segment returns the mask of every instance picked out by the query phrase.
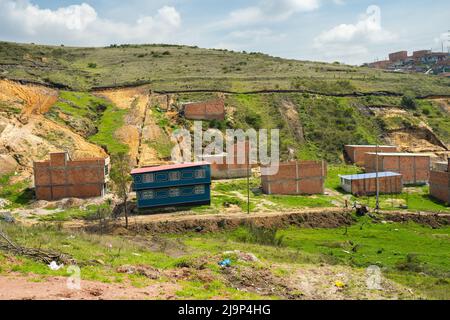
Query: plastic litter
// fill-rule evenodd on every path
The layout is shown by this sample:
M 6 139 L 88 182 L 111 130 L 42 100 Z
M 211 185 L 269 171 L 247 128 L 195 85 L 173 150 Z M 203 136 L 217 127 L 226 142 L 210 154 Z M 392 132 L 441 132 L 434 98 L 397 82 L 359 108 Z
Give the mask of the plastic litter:
M 64 266 L 63 264 L 59 265 L 54 261 L 53 261 L 48 265 L 51 270 L 55 271 L 60 269 Z
M 220 266 L 225 268 L 226 267 L 230 267 L 231 265 L 231 260 L 229 259 L 225 259 L 223 260 L 218 263 Z

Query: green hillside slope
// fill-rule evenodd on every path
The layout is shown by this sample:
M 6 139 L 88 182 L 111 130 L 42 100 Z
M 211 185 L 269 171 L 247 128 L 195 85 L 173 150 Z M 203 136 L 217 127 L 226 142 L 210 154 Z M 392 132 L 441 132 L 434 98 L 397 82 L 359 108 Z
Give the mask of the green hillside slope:
M 282 59 L 259 53 L 240 53 L 223 50 L 202 49 L 195 47 L 163 45 L 114 45 L 104 48 L 77 48 L 0 42 L 0 75 L 13 79 L 22 79 L 63 86 L 78 90 L 88 90 L 96 87 L 150 83 L 153 90 L 186 90 L 201 89 L 243 92 L 257 90 L 308 90 L 328 94 L 360 92 L 387 91 L 397 93 L 413 92 L 416 96 L 434 94 L 450 94 L 450 79 L 421 75 L 407 75 L 351 66 Z

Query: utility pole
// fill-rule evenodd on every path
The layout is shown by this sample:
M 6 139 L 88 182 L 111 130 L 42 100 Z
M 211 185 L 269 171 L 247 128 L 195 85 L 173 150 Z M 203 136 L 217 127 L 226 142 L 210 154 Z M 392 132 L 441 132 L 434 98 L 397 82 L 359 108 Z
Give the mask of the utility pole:
M 379 155 L 379 143 L 377 139 L 376 152 L 376 204 L 375 209 L 378 214 L 379 208 L 380 210 L 379 195 L 379 158 L 378 153 Z
M 250 166 L 250 154 L 249 156 L 250 150 L 250 142 L 249 140 L 248 148 L 249 149 L 244 151 L 246 151 L 247 169 L 247 214 L 250 214 L 250 175 L 251 171 Z M 246 147 L 245 149 L 247 149 Z

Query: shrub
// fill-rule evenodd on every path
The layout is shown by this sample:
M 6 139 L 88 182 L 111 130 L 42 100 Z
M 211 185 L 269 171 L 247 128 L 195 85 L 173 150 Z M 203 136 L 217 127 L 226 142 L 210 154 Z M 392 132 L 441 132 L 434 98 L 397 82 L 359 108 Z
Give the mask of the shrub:
M 242 241 L 258 244 L 264 245 L 279 246 L 283 245 L 284 236 L 277 236 L 278 228 L 274 227 L 270 228 L 267 228 L 263 226 L 258 226 L 250 222 L 246 227 L 247 234 L 243 237 Z
M 401 106 L 408 109 L 416 109 L 417 107 L 417 103 L 414 97 L 410 95 L 404 95 L 402 98 L 401 102 Z
M 97 64 L 95 63 L 88 63 L 88 68 L 96 68 L 97 66 Z

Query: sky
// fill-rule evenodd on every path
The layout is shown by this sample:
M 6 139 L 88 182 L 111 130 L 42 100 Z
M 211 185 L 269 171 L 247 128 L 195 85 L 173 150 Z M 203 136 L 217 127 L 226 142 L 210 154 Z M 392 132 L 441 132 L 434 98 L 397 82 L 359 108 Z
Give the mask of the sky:
M 30 43 L 79 46 L 102 46 L 127 43 L 161 43 L 195 45 L 206 48 L 218 48 L 238 51 L 261 52 L 280 57 L 307 60 L 358 64 L 386 59 L 390 51 L 432 49 L 436 51 L 447 50 L 449 44 L 450 16 L 450 1 L 446 0 L 280 0 L 118 0 L 62 0 L 58 1 L 40 0 L 0 0 L 0 40 Z

